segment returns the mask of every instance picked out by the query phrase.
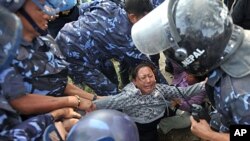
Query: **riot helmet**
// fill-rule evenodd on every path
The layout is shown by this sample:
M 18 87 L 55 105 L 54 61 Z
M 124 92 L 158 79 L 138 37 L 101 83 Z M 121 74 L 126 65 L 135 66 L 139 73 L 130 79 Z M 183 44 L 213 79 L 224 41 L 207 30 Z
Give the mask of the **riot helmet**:
M 59 12 L 71 9 L 73 7 L 77 4 L 77 0 L 29 0 L 31 1 L 45 13 L 48 15 L 52 16 L 56 16 Z M 25 1 L 29 1 L 27 0 L 0 0 L 1 5 L 2 5 L 8 9 L 13 12 L 15 12 L 19 11 L 32 26 L 38 33 L 43 36 L 47 34 L 48 33 L 47 30 L 44 30 L 40 28 L 37 24 L 32 18 L 29 13 L 30 12 L 25 11 L 24 8 L 22 8 L 25 3 Z
M 4 83 L 3 79 L 5 78 L 3 76 L 8 74 L 8 72 L 4 72 L 6 69 L 10 67 L 12 60 L 15 56 L 21 40 L 22 30 L 22 26 L 21 22 L 17 16 L 9 11 L 5 8 L 0 5 L 0 53 L 0 69 L 1 79 L 1 83 Z M 1 84 L 0 91 L 0 108 L 11 112 L 15 112 L 15 111 L 9 104 L 7 100 L 3 94 L 3 90 L 4 88 Z
M 15 14 L 11 13 L 6 9 L 4 7 L 0 6 L 0 47 L 0 71 L 4 70 L 6 67 L 10 66 L 12 59 L 15 57 L 17 49 L 18 48 L 21 41 L 22 29 L 22 25 L 20 20 Z
M 148 54 L 155 54 L 163 51 L 166 56 L 184 68 L 190 73 L 196 75 L 204 75 L 213 69 L 217 67 L 231 55 L 235 51 L 237 47 L 232 44 L 228 45 L 232 37 L 232 34 L 235 30 L 228 10 L 221 0 L 167 0 L 143 18 L 132 27 L 132 38 L 137 48 L 142 52 Z
M 139 137 L 137 128 L 134 122 L 129 116 L 124 113 L 115 110 L 107 109 L 101 109 L 103 110 L 99 110 L 89 113 L 77 122 L 72 128 L 69 133 L 66 140 L 69 141 L 139 141 Z
M 42 11 L 49 15 L 55 15 L 61 11 L 65 11 L 70 9 L 77 4 L 77 0 L 32 0 Z M 23 5 L 25 1 L 26 0 L 0 0 L 0 4 L 11 11 L 11 12 L 15 12 L 19 10 Z
M 52 16 L 57 14 L 58 13 L 62 11 L 65 11 L 70 9 L 76 5 L 77 4 L 77 0 L 32 0 L 42 11 L 49 15 L 53 15 Z

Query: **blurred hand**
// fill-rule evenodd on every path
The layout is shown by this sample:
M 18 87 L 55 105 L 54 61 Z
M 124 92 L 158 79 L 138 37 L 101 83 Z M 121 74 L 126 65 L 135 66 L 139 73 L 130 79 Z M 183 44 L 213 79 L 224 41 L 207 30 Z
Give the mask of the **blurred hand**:
M 176 107 L 176 106 L 181 104 L 181 99 L 179 98 L 175 98 L 171 100 L 171 106 Z
M 63 118 L 63 119 L 74 118 L 78 118 L 78 120 L 81 116 L 79 113 L 75 112 L 73 108 L 60 108 L 62 109 L 55 110 L 49 113 L 51 113 L 51 114 L 54 118 L 56 120 Z
M 82 98 L 81 97 L 81 102 L 79 108 L 77 109 L 87 111 L 91 111 L 95 109 L 95 107 L 91 100 L 86 99 Z
M 79 120 L 79 119 L 74 118 L 69 118 L 71 119 L 67 119 L 63 120 L 62 125 L 63 123 L 63 126 L 68 133 L 74 124 L 75 125 Z

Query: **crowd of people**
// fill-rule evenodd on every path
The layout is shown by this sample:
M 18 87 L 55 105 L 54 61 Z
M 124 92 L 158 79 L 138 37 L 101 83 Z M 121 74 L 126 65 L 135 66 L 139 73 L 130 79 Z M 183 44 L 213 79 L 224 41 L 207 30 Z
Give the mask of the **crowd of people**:
M 229 141 L 230 125 L 250 125 L 249 90 L 248 83 L 250 74 L 249 67 L 250 61 L 248 54 L 250 48 L 249 41 L 249 12 L 247 12 L 250 3 L 246 0 L 141 0 L 90 0 L 86 1 L 72 0 L 0 0 L 0 92 L 0 140 L 21 140 L 25 141 L 36 140 L 52 141 L 56 140 L 67 141 L 83 139 L 87 141 L 109 140 L 154 141 L 158 140 L 158 133 L 160 129 L 166 135 L 170 130 L 190 127 L 193 134 L 202 140 L 221 141 Z M 209 110 L 210 122 L 193 114 L 194 104 L 202 105 L 205 98 L 211 105 L 212 109 Z M 173 74 L 173 83 L 168 83 L 159 68 L 159 55 L 162 51 L 166 58 L 166 66 L 165 70 Z M 85 85 L 94 90 L 90 92 L 78 86 Z M 119 63 L 119 73 L 114 65 L 114 60 Z M 118 130 L 120 135 L 114 135 Z M 97 134 L 90 133 L 95 130 Z

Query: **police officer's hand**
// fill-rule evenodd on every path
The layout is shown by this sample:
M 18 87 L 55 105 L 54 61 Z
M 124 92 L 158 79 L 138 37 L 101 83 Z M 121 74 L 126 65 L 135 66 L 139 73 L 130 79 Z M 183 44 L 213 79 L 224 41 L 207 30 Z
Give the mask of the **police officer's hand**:
M 212 130 L 206 120 L 202 119 L 201 118 L 199 122 L 198 122 L 192 117 L 194 116 L 190 116 L 191 124 L 191 130 L 193 134 L 197 136 L 206 141 L 208 140 L 211 141 L 229 141 L 230 139 L 229 133 L 226 133 L 216 132 Z
M 81 98 L 80 97 L 81 101 L 81 102 L 78 108 L 80 110 L 89 111 L 93 110 L 94 106 L 94 104 L 92 103 L 93 102 L 87 99 Z
M 175 98 L 171 100 L 170 103 L 172 107 L 176 107 L 177 105 L 181 105 L 181 99 L 179 98 Z
M 63 125 L 66 131 L 69 132 L 73 125 L 74 125 L 80 120 L 76 118 L 71 118 L 69 119 L 64 119 L 62 122 Z
M 51 114 L 54 118 L 54 120 L 63 119 L 78 118 L 78 120 L 81 116 L 79 113 L 75 112 L 73 108 L 63 108 L 55 110 L 49 113 L 51 113 Z
M 203 139 L 208 140 L 207 135 L 208 131 L 212 131 L 209 125 L 206 120 L 202 119 L 201 118 L 199 122 L 198 122 L 192 117 L 194 116 L 190 116 L 191 124 L 191 129 L 192 133 L 199 137 Z

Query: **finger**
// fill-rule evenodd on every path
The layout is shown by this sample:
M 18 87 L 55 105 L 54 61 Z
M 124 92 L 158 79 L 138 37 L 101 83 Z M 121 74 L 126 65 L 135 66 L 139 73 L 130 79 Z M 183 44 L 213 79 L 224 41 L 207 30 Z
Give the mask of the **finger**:
M 76 112 L 74 112 L 73 117 L 75 118 L 79 118 L 77 119 L 81 118 L 81 114 Z
M 200 119 L 200 123 L 208 124 L 208 122 L 204 119 Z
M 196 124 L 198 122 L 192 117 L 194 116 L 190 116 L 191 125 L 192 124 Z

